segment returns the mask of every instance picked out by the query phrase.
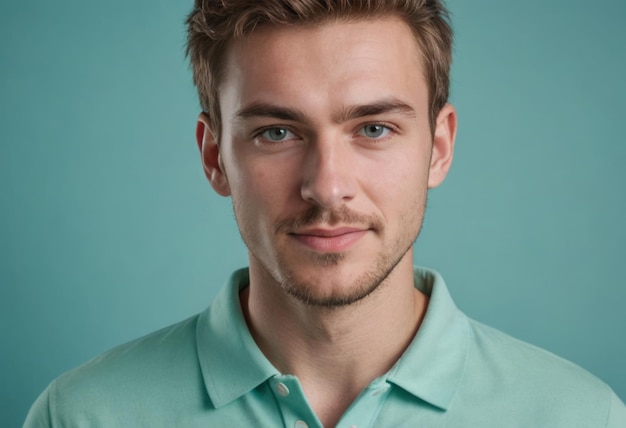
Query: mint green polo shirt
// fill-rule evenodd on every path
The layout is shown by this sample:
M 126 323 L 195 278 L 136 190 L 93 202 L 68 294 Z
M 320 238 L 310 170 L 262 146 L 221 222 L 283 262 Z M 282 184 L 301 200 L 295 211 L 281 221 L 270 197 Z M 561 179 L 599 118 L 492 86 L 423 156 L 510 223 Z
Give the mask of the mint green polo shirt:
M 232 275 L 227 285 L 205 311 L 189 319 L 114 349 L 55 379 L 32 406 L 24 427 L 284 427 L 294 428 L 321 427 L 320 422 L 309 405 L 297 377 L 278 372 L 257 347 L 246 325 L 239 302 L 239 291 L 248 285 L 248 270 L 239 270 Z M 626 408 L 607 385 L 573 364 L 470 319 L 456 308 L 440 275 L 433 270 L 415 269 L 415 286 L 431 298 L 422 324 L 410 346 L 387 374 L 372 381 L 345 412 L 337 426 L 342 428 L 391 427 L 548 427 L 552 428 L 599 427 L 626 428 Z

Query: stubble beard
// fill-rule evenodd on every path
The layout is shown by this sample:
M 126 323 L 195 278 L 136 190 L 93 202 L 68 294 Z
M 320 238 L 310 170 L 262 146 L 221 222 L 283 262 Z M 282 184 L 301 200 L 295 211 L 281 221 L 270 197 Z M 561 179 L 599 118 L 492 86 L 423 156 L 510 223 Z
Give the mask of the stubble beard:
M 393 259 L 387 254 L 381 256 L 373 268 L 354 280 L 352 285 L 346 287 L 346 292 L 320 296 L 318 284 L 304 280 L 296 280 L 294 274 L 285 267 L 281 265 L 282 275 L 281 287 L 290 295 L 308 306 L 332 309 L 337 309 L 354 304 L 364 299 L 383 286 L 386 280 L 410 249 L 412 242 L 404 251 Z M 344 257 L 340 254 L 330 254 L 324 262 L 325 267 L 339 265 Z
M 352 280 L 352 283 L 341 288 L 346 291 L 324 295 L 318 291 L 322 288 L 315 281 L 299 278 L 298 273 L 290 269 L 289 264 L 284 258 L 277 257 L 277 270 L 265 268 L 286 293 L 308 306 L 332 309 L 338 309 L 361 301 L 385 285 L 386 280 L 411 249 L 421 229 L 425 204 L 408 214 L 409 218 L 401 219 L 400 224 L 411 226 L 406 234 L 399 234 L 395 242 L 385 251 L 378 255 L 371 269 Z M 298 228 L 322 222 L 330 224 L 368 224 L 378 235 L 383 233 L 383 223 L 380 218 L 357 213 L 345 207 L 331 211 L 323 210 L 317 207 L 312 207 L 303 214 L 295 218 L 285 220 L 277 223 L 274 227 L 274 234 L 287 233 Z M 340 265 L 347 258 L 345 253 L 324 253 L 309 256 L 313 264 L 321 268 L 332 268 Z

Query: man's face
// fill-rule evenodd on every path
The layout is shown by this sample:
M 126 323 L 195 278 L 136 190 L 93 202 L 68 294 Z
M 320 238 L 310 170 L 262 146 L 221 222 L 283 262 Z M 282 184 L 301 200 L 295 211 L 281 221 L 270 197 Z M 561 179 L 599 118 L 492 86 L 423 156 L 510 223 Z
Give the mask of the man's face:
M 412 269 L 412 246 L 421 228 L 428 186 L 438 186 L 447 171 L 451 154 L 454 129 L 454 111 L 448 106 L 445 110 L 452 116 L 434 136 L 451 131 L 449 149 L 434 146 L 428 119 L 428 93 L 417 44 L 409 28 L 400 19 L 384 19 L 288 28 L 260 27 L 249 38 L 231 43 L 225 65 L 224 79 L 219 90 L 223 128 L 219 147 L 205 134 L 204 160 L 207 173 L 217 193 L 232 196 L 236 219 L 242 236 L 249 250 L 251 277 L 275 284 L 290 295 L 313 305 L 336 306 L 354 302 L 370 293 L 396 269 Z

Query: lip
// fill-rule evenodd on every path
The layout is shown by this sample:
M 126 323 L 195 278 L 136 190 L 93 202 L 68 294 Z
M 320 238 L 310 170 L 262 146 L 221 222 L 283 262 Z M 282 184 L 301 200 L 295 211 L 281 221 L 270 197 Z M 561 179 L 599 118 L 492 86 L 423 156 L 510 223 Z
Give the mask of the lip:
M 297 241 L 313 250 L 320 252 L 335 253 L 346 251 L 355 245 L 368 231 L 367 229 L 348 227 L 340 227 L 342 228 L 326 229 L 317 228 L 304 230 L 289 234 Z

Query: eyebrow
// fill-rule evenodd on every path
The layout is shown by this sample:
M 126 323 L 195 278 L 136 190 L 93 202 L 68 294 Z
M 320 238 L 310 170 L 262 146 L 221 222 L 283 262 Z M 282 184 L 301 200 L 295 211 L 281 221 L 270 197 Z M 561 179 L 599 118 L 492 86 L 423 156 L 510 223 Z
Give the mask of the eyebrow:
M 384 114 L 401 114 L 412 118 L 416 117 L 415 109 L 408 104 L 393 98 L 392 100 L 384 100 L 368 104 L 351 106 L 343 110 L 337 115 L 333 117 L 333 121 L 337 123 L 342 123 L 346 121 L 363 117 Z
M 417 117 L 415 109 L 408 104 L 396 99 L 382 100 L 367 104 L 350 106 L 331 117 L 334 123 L 342 123 L 350 120 L 368 116 L 373 116 L 383 114 L 401 114 L 411 118 Z M 308 124 L 311 122 L 304 113 L 297 109 L 279 106 L 267 103 L 255 103 L 238 111 L 235 116 L 235 121 L 240 121 L 251 118 L 271 118 Z
M 235 116 L 235 121 L 240 121 L 251 118 L 273 118 L 283 120 L 307 123 L 309 122 L 304 113 L 296 109 L 288 108 L 266 103 L 255 103 L 238 111 Z

